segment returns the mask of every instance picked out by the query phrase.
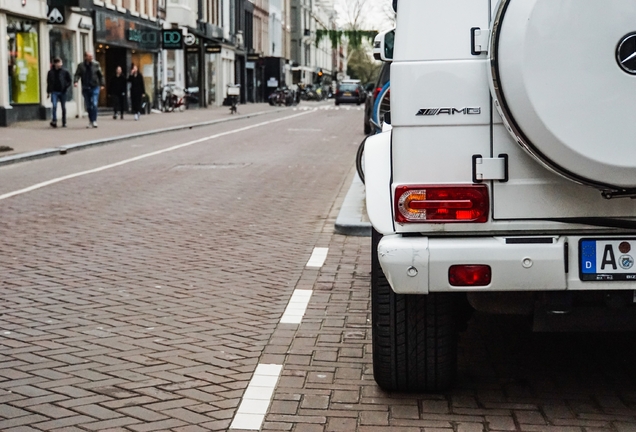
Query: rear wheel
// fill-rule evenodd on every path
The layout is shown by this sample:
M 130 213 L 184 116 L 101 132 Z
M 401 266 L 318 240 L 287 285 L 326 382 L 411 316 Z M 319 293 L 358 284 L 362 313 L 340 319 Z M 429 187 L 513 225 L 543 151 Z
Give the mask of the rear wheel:
M 367 117 L 365 115 L 364 128 L 364 133 L 365 135 L 369 135 L 371 132 L 371 126 Z
M 408 391 L 435 392 L 447 389 L 454 383 L 457 368 L 458 314 L 458 298 L 452 293 L 433 293 L 426 295 L 400 295 L 393 292 L 379 264 L 377 247 L 382 236 L 373 229 L 372 238 L 372 337 L 374 377 L 379 386 L 388 391 Z

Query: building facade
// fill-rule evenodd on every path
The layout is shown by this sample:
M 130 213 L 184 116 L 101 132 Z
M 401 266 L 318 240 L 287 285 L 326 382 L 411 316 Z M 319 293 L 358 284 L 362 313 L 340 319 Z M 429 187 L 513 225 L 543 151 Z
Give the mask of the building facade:
M 159 22 L 163 17 L 165 11 L 159 8 L 163 5 L 157 0 L 93 0 L 92 12 L 94 32 L 95 60 L 99 62 L 106 77 L 106 89 L 100 93 L 99 105 L 103 107 L 110 106 L 111 102 L 108 97 L 108 87 L 110 79 L 115 75 L 116 67 L 121 67 L 125 76 L 129 73 L 133 65 L 137 66 L 144 79 L 145 91 L 148 98 L 148 107 L 155 105 L 159 87 L 159 76 L 161 68 L 161 28 Z
M 291 51 L 293 82 L 299 84 L 329 85 L 333 71 L 333 50 L 338 48 L 332 47 L 329 38 L 323 38 L 316 44 L 316 30 L 324 30 L 335 29 L 335 14 L 333 7 L 329 7 L 330 2 L 311 0 L 291 0 Z
M 46 73 L 49 68 L 49 39 L 47 23 L 47 5 L 46 0 L 31 0 L 27 2 L 16 0 L 0 0 L 0 62 L 3 66 L 0 70 L 0 126 L 6 126 L 18 121 L 47 118 L 46 83 Z
M 48 14 L 49 60 L 58 57 L 62 60 L 64 68 L 68 69 L 72 75 L 77 66 L 83 59 L 83 53 L 87 51 L 94 52 L 93 32 L 94 26 L 91 1 L 48 0 Z M 82 115 L 83 107 L 83 102 L 80 88 L 70 88 L 66 96 L 67 116 L 72 117 Z M 58 114 L 61 115 L 61 107 L 57 106 Z M 51 105 L 48 99 L 46 103 L 47 108 Z

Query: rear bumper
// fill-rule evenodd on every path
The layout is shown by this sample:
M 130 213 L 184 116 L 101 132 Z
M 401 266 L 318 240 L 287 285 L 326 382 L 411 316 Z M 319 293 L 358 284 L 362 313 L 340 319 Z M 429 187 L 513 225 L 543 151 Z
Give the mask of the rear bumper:
M 338 96 L 334 99 L 339 103 L 354 103 L 359 104 L 363 102 L 357 97 L 354 96 L 350 97 Z
M 579 275 L 579 241 L 581 237 L 575 236 L 555 236 L 535 237 L 490 237 L 456 238 L 404 237 L 400 235 L 389 235 L 382 238 L 378 247 L 378 255 L 381 266 L 394 291 L 401 294 L 426 294 L 430 292 L 452 292 L 463 291 L 468 292 L 590 290 L 636 289 L 636 281 L 588 282 L 581 281 Z M 490 265 L 492 272 L 492 281 L 487 287 L 459 287 L 451 286 L 448 279 L 449 270 L 452 265 Z

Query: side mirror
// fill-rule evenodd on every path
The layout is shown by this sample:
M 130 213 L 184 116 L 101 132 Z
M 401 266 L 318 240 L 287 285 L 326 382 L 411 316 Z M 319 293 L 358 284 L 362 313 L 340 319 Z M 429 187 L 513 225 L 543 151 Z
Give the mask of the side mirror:
M 373 91 L 375 88 L 375 84 L 371 82 L 367 84 L 365 90 L 368 92 L 373 92 Z
M 385 62 L 393 60 L 393 54 L 395 33 L 395 29 L 387 31 L 378 34 L 374 39 L 373 52 L 374 58 Z

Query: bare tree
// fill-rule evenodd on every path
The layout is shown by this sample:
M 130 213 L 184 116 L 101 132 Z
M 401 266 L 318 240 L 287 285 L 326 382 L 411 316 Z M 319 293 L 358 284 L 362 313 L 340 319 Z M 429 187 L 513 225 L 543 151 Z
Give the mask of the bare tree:
M 348 30 L 358 30 L 363 29 L 366 24 L 365 16 L 368 15 L 373 7 L 372 3 L 368 0 L 345 0 L 339 2 L 340 15 L 341 21 L 344 21 L 344 27 Z

